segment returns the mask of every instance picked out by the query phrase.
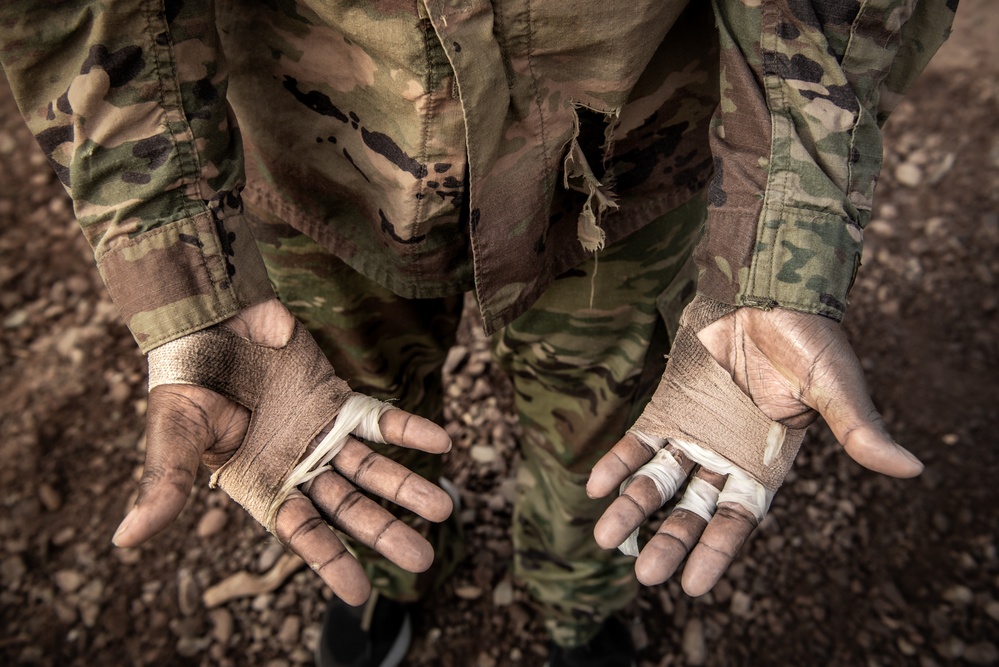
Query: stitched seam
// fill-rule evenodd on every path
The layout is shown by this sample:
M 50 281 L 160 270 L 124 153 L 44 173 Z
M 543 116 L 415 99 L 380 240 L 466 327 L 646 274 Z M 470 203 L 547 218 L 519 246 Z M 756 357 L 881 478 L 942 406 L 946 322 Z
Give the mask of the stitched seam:
M 540 130 L 542 141 L 542 151 L 546 172 L 552 171 L 551 160 L 548 150 L 548 143 L 544 116 L 538 83 L 538 78 L 534 67 L 533 52 L 533 14 L 531 2 L 527 0 L 526 4 L 528 29 L 527 34 L 527 55 L 528 67 L 530 72 L 535 95 L 535 102 L 538 110 Z
M 172 61 L 175 57 L 173 36 L 165 19 L 166 14 L 162 2 L 157 3 L 155 11 L 150 1 L 147 16 L 147 37 L 153 37 L 154 21 L 162 15 L 164 32 L 168 35 L 167 44 L 161 47 L 151 38 L 150 51 L 154 54 L 153 66 L 166 118 L 165 126 L 177 151 L 181 172 L 181 184 L 192 186 L 201 201 L 201 206 L 187 199 L 185 194 L 181 193 L 184 208 L 211 215 L 201 180 L 202 166 L 193 129 L 184 112 L 181 88 L 175 65 L 165 69 L 160 64 L 165 51 Z M 201 250 L 202 261 L 215 294 L 220 301 L 227 298 L 229 307 L 238 303 L 235 294 L 234 281 L 228 279 L 221 282 L 216 281 L 208 268 L 206 252 Z M 181 142 L 171 124 L 176 122 L 185 129 L 190 141 Z M 215 238 L 215 251 L 221 250 L 219 240 Z M 217 230 L 212 230 L 210 236 L 217 237 Z M 169 74 L 170 89 L 167 88 L 167 74 Z
M 770 115 L 771 123 L 771 131 L 770 152 L 765 195 L 757 225 L 756 244 L 764 234 L 764 225 L 773 202 L 774 190 L 779 189 L 778 195 L 780 209 L 784 208 L 787 195 L 787 173 L 780 177 L 774 177 L 777 165 L 775 146 L 777 135 L 777 112 L 786 108 L 782 85 L 778 75 L 767 72 L 763 69 L 763 85 L 764 95 Z M 758 266 L 755 246 L 751 253 L 750 269 L 746 286 L 741 289 L 740 301 L 749 297 L 745 292 L 755 295 L 757 291 L 755 285 L 761 270 Z M 776 51 L 776 32 L 771 33 L 767 31 L 767 21 L 770 10 L 765 6 L 761 11 L 760 42 L 762 51 L 768 50 L 766 46 L 775 47 L 769 50 Z M 773 291 L 775 257 L 771 248 L 771 256 L 766 273 L 766 289 L 768 293 Z M 767 79 L 776 79 L 777 83 L 775 91 Z
M 164 109 L 164 129 L 168 132 L 177 155 L 179 166 L 181 183 L 187 185 L 191 183 L 191 175 L 189 170 L 192 165 L 196 173 L 200 173 L 197 163 L 190 165 L 184 165 L 191 160 L 187 150 L 181 148 L 181 142 L 173 126 L 172 116 L 177 112 L 176 101 L 169 103 L 163 68 L 161 64 L 161 49 L 167 49 L 156 44 L 155 39 L 151 39 L 149 45 L 149 51 L 153 54 L 152 65 L 162 108 Z M 149 2 L 146 17 L 146 37 L 152 37 L 154 30 L 153 22 L 162 7 L 153 7 L 154 2 Z M 181 192 L 182 205 L 185 210 L 192 206 Z M 168 26 L 164 24 L 164 30 L 169 36 L 169 44 L 174 43 Z M 170 80 L 177 86 L 176 78 L 172 76 Z M 183 119 L 183 110 L 180 108 L 180 115 Z M 194 182 L 198 181 L 195 176 Z
M 427 163 L 428 159 L 428 149 L 429 135 L 434 106 L 434 74 L 431 53 L 432 46 L 431 37 L 431 31 L 436 37 L 436 32 L 432 30 L 427 30 L 425 24 L 420 23 L 424 38 L 424 53 L 426 60 L 427 71 L 424 79 L 425 95 L 428 110 L 423 119 L 421 131 L 421 139 L 420 156 L 422 162 Z M 413 237 L 419 236 L 421 229 L 421 220 L 424 214 L 426 196 L 418 200 L 414 214 L 413 225 Z M 419 188 L 421 192 L 426 189 L 424 179 L 419 179 Z M 418 264 L 415 273 L 419 278 L 420 272 Z

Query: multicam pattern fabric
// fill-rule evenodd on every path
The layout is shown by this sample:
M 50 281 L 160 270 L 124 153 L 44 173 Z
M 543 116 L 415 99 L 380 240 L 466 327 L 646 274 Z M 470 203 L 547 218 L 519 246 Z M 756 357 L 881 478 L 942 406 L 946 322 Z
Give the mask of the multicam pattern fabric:
M 880 123 L 948 31 L 956 0 L 715 0 L 667 0 L 605 0 L 571 5 L 545 0 L 448 0 L 347 2 L 140 0 L 50 2 L 11 0 L 0 6 L 0 60 L 30 126 L 71 194 L 115 301 L 145 351 L 270 296 L 265 277 L 240 215 L 243 168 L 241 141 L 227 99 L 243 127 L 250 180 L 244 196 L 315 239 L 361 273 L 404 297 L 439 297 L 475 288 L 487 330 L 494 331 L 526 310 L 556 276 L 693 196 L 715 171 L 707 236 L 699 254 L 704 294 L 731 304 L 790 307 L 840 318 L 856 266 L 880 160 Z
M 710 298 L 734 305 L 790 308 L 841 319 L 847 307 L 846 297 L 860 263 L 864 227 L 869 220 L 882 157 L 880 126 L 922 67 L 948 35 L 958 0 L 827 0 L 731 1 L 714 0 L 721 39 L 721 100 L 712 123 L 711 136 L 716 172 L 712 187 L 707 232 L 697 254 L 702 273 L 699 290 Z
M 518 471 L 513 530 L 515 575 L 526 585 L 553 638 L 562 645 L 581 645 L 598 630 L 601 621 L 634 598 L 634 560 L 599 548 L 592 538 L 593 526 L 610 501 L 588 499 L 584 487 L 589 469 L 635 420 L 655 388 L 682 308 L 695 292 L 696 269 L 689 259 L 705 215 L 702 195 L 557 278 L 537 304 L 493 337 L 494 356 L 511 377 L 525 434 L 520 444 L 524 459 Z M 401 298 L 345 265 L 312 239 L 275 220 L 262 219 L 251 210 L 254 231 L 280 297 L 310 329 L 338 371 L 354 389 L 384 399 L 397 399 L 398 406 L 439 421 L 442 415 L 441 367 L 456 336 L 463 299 L 454 297 L 413 300 Z M 435 529 L 407 512 L 403 518 L 425 531 L 435 548 L 435 566 L 425 576 L 406 573 L 367 549 L 354 547 L 375 587 L 394 599 L 416 600 L 450 573 L 463 551 L 457 517 Z M 441 458 L 402 448 L 386 448 L 381 451 L 433 481 L 440 475 Z
M 232 316 L 242 308 L 273 296 L 257 251 L 241 217 L 242 155 L 237 130 L 225 107 L 226 70 L 218 56 L 214 22 L 202 12 L 171 3 L 168 12 L 145 3 L 11 2 L 0 4 L 0 60 L 26 120 L 74 202 L 75 213 L 94 250 L 102 275 L 121 313 L 144 351 Z

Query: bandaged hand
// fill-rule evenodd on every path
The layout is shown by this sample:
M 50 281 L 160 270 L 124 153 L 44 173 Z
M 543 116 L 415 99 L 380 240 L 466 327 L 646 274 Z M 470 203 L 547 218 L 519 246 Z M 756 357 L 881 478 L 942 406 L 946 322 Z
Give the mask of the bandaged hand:
M 621 488 L 621 494 L 604 513 L 593 531 L 599 546 L 637 552 L 634 534 L 648 516 L 670 501 L 689 478 L 685 491 L 653 538 L 637 553 L 636 574 L 641 583 L 654 586 L 670 578 L 686 558 L 681 585 L 690 596 L 704 595 L 716 584 L 743 544 L 764 517 L 773 496 L 790 467 L 806 428 L 821 414 L 846 452 L 858 463 L 874 471 L 900 478 L 917 476 L 924 468 L 917 458 L 893 441 L 871 400 L 860 363 L 837 323 L 821 316 L 780 309 L 733 308 L 698 296 L 686 310 L 660 386 L 634 427 L 595 465 L 586 488 L 591 497 L 603 497 Z
M 433 547 L 418 533 L 357 489 L 388 499 L 434 522 L 444 521 L 452 511 L 452 501 L 446 492 L 399 464 L 377 454 L 352 435 L 433 453 L 445 453 L 451 445 L 448 433 L 430 421 L 352 392 L 333 370 L 308 333 L 276 299 L 247 309 L 227 322 L 167 344 L 150 352 L 150 391 L 147 418 L 147 453 L 136 503 L 112 538 L 118 547 L 136 547 L 166 527 L 178 516 L 189 496 L 200 462 L 213 469 L 212 484 L 222 488 L 315 570 L 341 599 L 356 606 L 370 594 L 370 582 L 330 525 L 375 550 L 404 569 L 419 573 L 433 562 Z

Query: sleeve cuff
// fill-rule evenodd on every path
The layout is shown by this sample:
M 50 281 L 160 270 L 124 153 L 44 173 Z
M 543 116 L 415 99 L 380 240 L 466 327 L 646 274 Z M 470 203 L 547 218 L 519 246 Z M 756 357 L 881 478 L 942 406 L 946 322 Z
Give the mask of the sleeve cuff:
M 241 214 L 218 218 L 210 210 L 200 215 L 165 225 L 120 243 L 96 258 L 104 281 L 121 315 L 144 353 L 175 339 L 227 319 L 244 308 L 275 297 L 253 237 Z
M 825 316 L 841 322 L 847 308 L 849 292 L 859 268 L 862 248 L 862 228 L 842 216 L 785 205 L 778 218 L 761 221 L 753 254 L 747 268 L 733 270 L 733 267 L 746 267 L 745 257 L 731 257 L 732 245 L 718 229 L 726 229 L 723 212 L 711 212 L 714 218 L 696 254 L 700 271 L 698 293 L 715 300 L 733 305 L 766 308 L 780 307 Z

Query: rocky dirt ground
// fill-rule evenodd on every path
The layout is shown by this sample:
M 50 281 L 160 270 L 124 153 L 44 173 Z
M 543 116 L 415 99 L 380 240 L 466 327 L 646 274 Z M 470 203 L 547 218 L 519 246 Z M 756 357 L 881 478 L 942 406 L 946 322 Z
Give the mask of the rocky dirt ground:
M 889 124 L 886 168 L 847 327 L 868 372 L 873 393 L 896 437 L 929 464 L 921 479 L 899 482 L 868 473 L 846 459 L 826 430 L 815 427 L 766 522 L 713 593 L 697 600 L 684 596 L 676 583 L 645 591 L 625 614 L 647 667 L 694 665 L 999 665 L 999 450 L 999 291 L 999 9 L 992 0 L 963 0 L 954 37 Z M 72 220 L 70 205 L 0 84 L 0 558 L 0 663 L 47 665 L 217 665 L 283 667 L 310 663 L 325 600 L 321 584 L 203 478 L 182 517 L 171 529 L 137 551 L 115 550 L 110 535 L 130 503 L 143 458 L 144 363 L 101 285 L 87 247 Z M 458 667 L 542 664 L 546 642 L 519 586 L 510 580 L 510 505 L 517 425 L 509 415 L 509 389 L 488 357 L 487 343 L 470 325 L 449 366 L 448 427 L 457 445 L 447 461 L 450 474 L 462 488 L 469 557 L 441 594 L 422 609 L 408 665 Z M 245 572 L 234 588 L 244 596 L 219 603 L 219 582 Z

